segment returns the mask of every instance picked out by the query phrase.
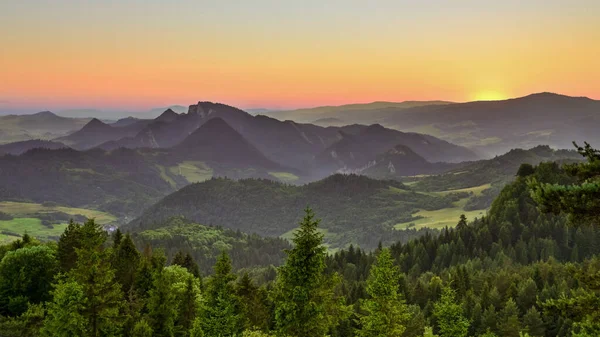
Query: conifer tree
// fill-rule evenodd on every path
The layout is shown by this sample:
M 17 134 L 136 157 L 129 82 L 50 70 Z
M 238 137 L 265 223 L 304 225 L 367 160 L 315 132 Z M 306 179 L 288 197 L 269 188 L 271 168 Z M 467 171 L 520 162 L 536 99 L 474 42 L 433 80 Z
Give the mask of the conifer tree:
M 140 254 L 128 233 L 120 240 L 120 243 L 114 251 L 114 267 L 117 281 L 122 285 L 122 290 L 126 293 L 132 288 L 135 281 L 135 278 L 141 258 Z
M 518 313 L 518 309 L 516 304 L 511 297 L 506 303 L 503 309 L 500 313 L 500 318 L 501 320 L 499 325 L 500 335 L 508 337 L 519 337 L 520 325 Z
M 176 330 L 181 332 L 179 334 L 186 336 L 189 331 L 192 327 L 198 310 L 198 297 L 199 295 L 196 288 L 194 284 L 194 278 L 191 274 L 185 281 L 185 288 L 181 299 L 179 304 L 178 311 L 176 326 Z
M 311 337 L 323 337 L 329 329 L 337 325 L 340 319 L 345 316 L 343 302 L 335 296 L 334 290 L 336 279 L 324 275 L 326 251 L 322 244 L 323 236 L 318 230 L 320 220 L 316 220 L 313 212 L 308 206 L 305 210 L 305 215 L 294 235 L 293 240 L 294 248 L 286 252 L 288 256 L 284 265 L 279 268 L 276 282 L 275 299 L 275 318 L 276 328 L 280 334 L 285 335 Z
M 467 336 L 470 324 L 469 320 L 464 317 L 462 307 L 455 302 L 455 293 L 450 287 L 445 287 L 439 302 L 435 303 L 433 315 L 435 316 L 439 332 L 441 337 L 463 337 Z
M 76 223 L 71 219 L 65 231 L 61 235 L 58 244 L 57 255 L 60 267 L 63 272 L 68 272 L 76 265 L 77 257 L 76 249 L 81 247 L 82 241 L 81 225 Z
M 208 282 L 204 298 L 205 298 L 202 309 L 202 330 L 205 335 L 210 336 L 220 336 L 227 337 L 234 336 L 242 331 L 243 323 L 241 315 L 241 307 L 238 299 L 235 293 L 232 282 L 236 278 L 231 272 L 231 260 L 224 250 L 216 262 L 214 269 L 215 273 Z
M 115 279 L 115 275 L 111 265 L 111 259 L 110 250 L 103 248 L 107 238 L 106 232 L 91 219 L 86 222 L 81 228 L 82 246 L 76 249 L 77 255 L 76 267 L 69 272 L 69 277 L 82 287 L 85 300 L 84 309 L 81 313 L 87 321 L 89 334 L 90 337 L 116 335 L 122 324 L 122 310 L 124 306 L 123 295 L 120 284 Z
M 410 317 L 406 305 L 402 296 L 398 291 L 398 286 L 400 278 L 398 267 L 394 266 L 394 261 L 389 249 L 385 248 L 380 251 L 367 279 L 367 292 L 370 298 L 365 300 L 361 303 L 361 308 L 365 313 L 360 319 L 361 328 L 357 333 L 358 336 L 365 337 L 397 337 L 402 336 L 406 328 L 406 324 Z
M 131 335 L 133 337 L 153 337 L 154 335 L 153 331 L 149 323 L 144 319 L 142 319 L 135 324 L 132 330 Z
M 531 307 L 526 313 L 523 317 L 523 325 L 528 333 L 533 337 L 541 337 L 545 336 L 545 329 L 543 320 L 540 313 L 535 307 Z
M 148 306 L 148 316 L 150 320 L 149 322 L 155 336 L 160 337 L 170 337 L 174 335 L 175 329 L 175 321 L 177 313 L 177 305 L 175 293 L 171 290 L 171 284 L 166 280 L 162 271 L 158 271 L 154 277 L 153 286 L 149 291 Z
M 117 228 L 115 232 L 112 237 L 113 239 L 113 249 L 117 249 L 119 246 L 123 238 L 123 234 L 120 229 L 121 228 Z
M 254 284 L 248 273 L 244 273 L 236 285 L 236 293 L 240 300 L 244 322 L 244 327 L 247 329 L 257 329 L 266 330 L 268 327 L 269 313 L 267 292 L 262 288 L 260 288 Z

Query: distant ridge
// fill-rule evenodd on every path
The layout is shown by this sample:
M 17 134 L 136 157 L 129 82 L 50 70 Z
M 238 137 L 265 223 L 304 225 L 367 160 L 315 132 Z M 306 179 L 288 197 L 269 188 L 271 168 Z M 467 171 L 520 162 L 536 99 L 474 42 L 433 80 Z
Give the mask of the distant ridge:
M 190 159 L 214 162 L 225 164 L 233 164 L 240 167 L 280 168 L 280 165 L 276 164 L 268 159 L 255 147 L 221 118 L 211 118 L 179 144 L 172 149 L 178 153 L 184 153 L 186 157 Z
M 39 140 L 30 140 L 11 143 L 0 145 L 0 156 L 7 154 L 15 155 L 19 155 L 28 151 L 32 149 L 38 148 L 49 149 L 58 149 L 68 147 L 64 144 L 59 142 L 37 139 Z

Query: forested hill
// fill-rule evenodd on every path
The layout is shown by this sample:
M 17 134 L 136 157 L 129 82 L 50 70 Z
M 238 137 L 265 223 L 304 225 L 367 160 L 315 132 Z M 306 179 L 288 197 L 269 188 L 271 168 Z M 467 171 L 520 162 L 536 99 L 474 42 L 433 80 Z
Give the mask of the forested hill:
M 600 230 L 598 226 L 600 183 L 600 153 L 588 147 L 579 150 L 589 162 L 561 167 L 555 163 L 543 163 L 536 167 L 526 164 L 520 167 L 515 181 L 505 187 L 492 206 L 488 216 L 470 223 L 461 216 L 455 228 L 443 230 L 439 235 L 424 235 L 417 239 L 368 252 L 352 247 L 327 255 L 317 214 L 307 207 L 284 258 L 270 250 L 288 245 L 281 239 L 265 239 L 173 218 L 155 228 L 132 235 L 118 231 L 109 238 L 106 231 L 91 220 L 82 225 L 71 223 L 57 243 L 42 243 L 28 236 L 0 247 L 0 333 L 2 337 L 59 336 L 164 336 L 321 337 L 325 336 L 346 337 L 455 337 L 596 337 L 600 331 L 600 258 Z M 341 176 L 319 183 L 326 186 L 331 194 L 355 192 L 358 186 L 372 185 L 375 189 L 391 182 L 379 182 L 352 176 Z M 223 248 L 209 276 L 202 275 L 193 256 L 200 256 L 202 270 L 219 248 Z M 273 258 L 269 263 L 282 263 L 279 268 L 263 267 L 253 257 Z M 335 179 L 354 179 L 353 185 L 337 186 Z M 239 262 L 232 262 L 232 257 L 251 267 L 235 274 Z M 167 248 L 166 257 L 157 247 Z M 134 241 L 145 248 L 137 250 Z M 182 246 L 183 250 L 172 249 L 176 245 Z
M 248 234 L 219 227 L 207 226 L 195 223 L 181 217 L 174 217 L 169 219 L 156 228 L 133 233 L 132 238 L 140 250 L 149 245 L 155 248 L 163 248 L 169 260 L 174 259 L 178 252 L 185 252 L 190 254 L 197 263 L 203 275 L 209 274 L 218 257 L 222 252 L 226 252 L 231 256 L 234 269 L 259 267 L 278 266 L 284 261 L 285 255 L 284 250 L 291 248 L 289 242 L 283 239 L 262 237 L 255 234 Z
M 223 178 L 219 178 L 187 186 L 161 200 L 128 225 L 127 229 L 136 230 L 153 229 L 167 218 L 180 215 L 202 224 L 217 225 L 245 232 L 269 236 L 278 236 L 287 234 L 296 227 L 302 215 L 300 210 L 309 205 L 322 215 L 326 242 L 333 247 L 343 247 L 351 243 L 367 248 L 375 248 L 380 241 L 389 242 L 396 240 L 406 240 L 408 236 L 420 234 L 424 231 L 397 231 L 392 228 L 395 224 L 412 220 L 416 209 L 434 210 L 452 206 L 453 194 L 441 197 L 417 193 L 397 181 L 374 180 L 364 176 L 336 174 L 320 181 L 300 186 L 293 186 L 262 179 L 245 179 L 237 181 Z
M 577 188 L 564 189 L 564 185 L 576 184 L 576 180 L 554 163 L 544 163 L 535 168 L 524 164 L 516 181 L 506 186 L 493 204 L 488 216 L 470 223 L 460 219 L 456 228 L 444 230 L 439 236 L 426 235 L 407 244 L 396 243 L 389 250 L 401 273 L 398 289 L 409 305 L 413 320 L 405 324 L 412 332 L 401 336 L 420 336 L 428 322 L 437 322 L 436 331 L 443 336 L 456 336 L 443 333 L 444 329 L 440 324 L 440 301 L 452 306 L 456 316 L 448 324 L 463 332 L 459 336 L 569 336 L 576 331 L 572 336 L 598 336 L 598 271 L 600 267 L 600 230 L 595 222 L 578 221 L 570 222 L 567 216 L 542 213 L 532 197 L 532 181 L 557 190 L 563 187 L 565 193 L 576 193 Z M 369 270 L 373 268 L 375 256 L 354 248 L 338 252 L 327 259 L 328 270 L 344 275 L 343 287 L 350 303 L 358 304 L 368 291 Z M 575 207 L 577 220 L 589 216 L 593 218 L 598 202 L 589 201 L 579 207 L 564 199 L 563 207 Z M 350 323 L 341 329 L 344 336 L 354 328 Z M 598 193 L 598 184 L 594 189 L 589 185 L 588 193 Z M 451 288 L 449 297 L 445 286 Z
M 566 162 L 581 161 L 582 157 L 576 151 L 570 150 L 556 150 L 545 145 L 541 145 L 530 149 L 514 149 L 504 154 L 491 159 L 465 163 L 459 167 L 439 175 L 428 176 L 418 179 L 415 188 L 419 190 L 438 191 L 467 188 L 485 184 L 506 183 L 512 180 L 521 164 L 528 163 L 526 164 L 536 165 L 542 162 L 557 162 L 561 163 Z

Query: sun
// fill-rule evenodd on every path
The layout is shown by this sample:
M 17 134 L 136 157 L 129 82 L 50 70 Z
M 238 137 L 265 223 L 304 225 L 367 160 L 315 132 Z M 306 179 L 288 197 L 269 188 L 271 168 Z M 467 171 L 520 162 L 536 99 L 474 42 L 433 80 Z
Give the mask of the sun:
M 483 91 L 479 92 L 474 96 L 474 100 L 479 101 L 493 101 L 504 100 L 508 98 L 507 95 L 504 94 L 498 91 L 488 90 L 487 91 Z

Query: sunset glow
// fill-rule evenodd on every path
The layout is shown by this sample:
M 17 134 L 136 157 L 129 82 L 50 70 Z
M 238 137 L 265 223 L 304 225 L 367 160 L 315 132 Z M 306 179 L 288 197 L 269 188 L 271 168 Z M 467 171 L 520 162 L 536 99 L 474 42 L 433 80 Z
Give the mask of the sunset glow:
M 478 101 L 493 101 L 502 100 L 506 99 L 510 97 L 500 92 L 496 91 L 483 91 L 478 93 L 474 96 L 473 100 Z
M 0 42 L 3 48 L 0 63 L 0 110 L 21 109 L 53 109 L 75 107 L 118 108 L 147 108 L 172 104 L 190 104 L 199 100 L 220 101 L 243 107 L 289 108 L 375 101 L 429 100 L 434 99 L 456 101 L 503 99 L 543 91 L 600 98 L 600 1 L 576 0 L 565 6 L 563 1 L 449 1 L 383 1 L 370 4 L 363 1 L 308 1 L 295 3 L 263 0 L 250 2 L 179 1 L 176 7 L 162 1 L 26 1 L 3 1 L 0 5 Z

